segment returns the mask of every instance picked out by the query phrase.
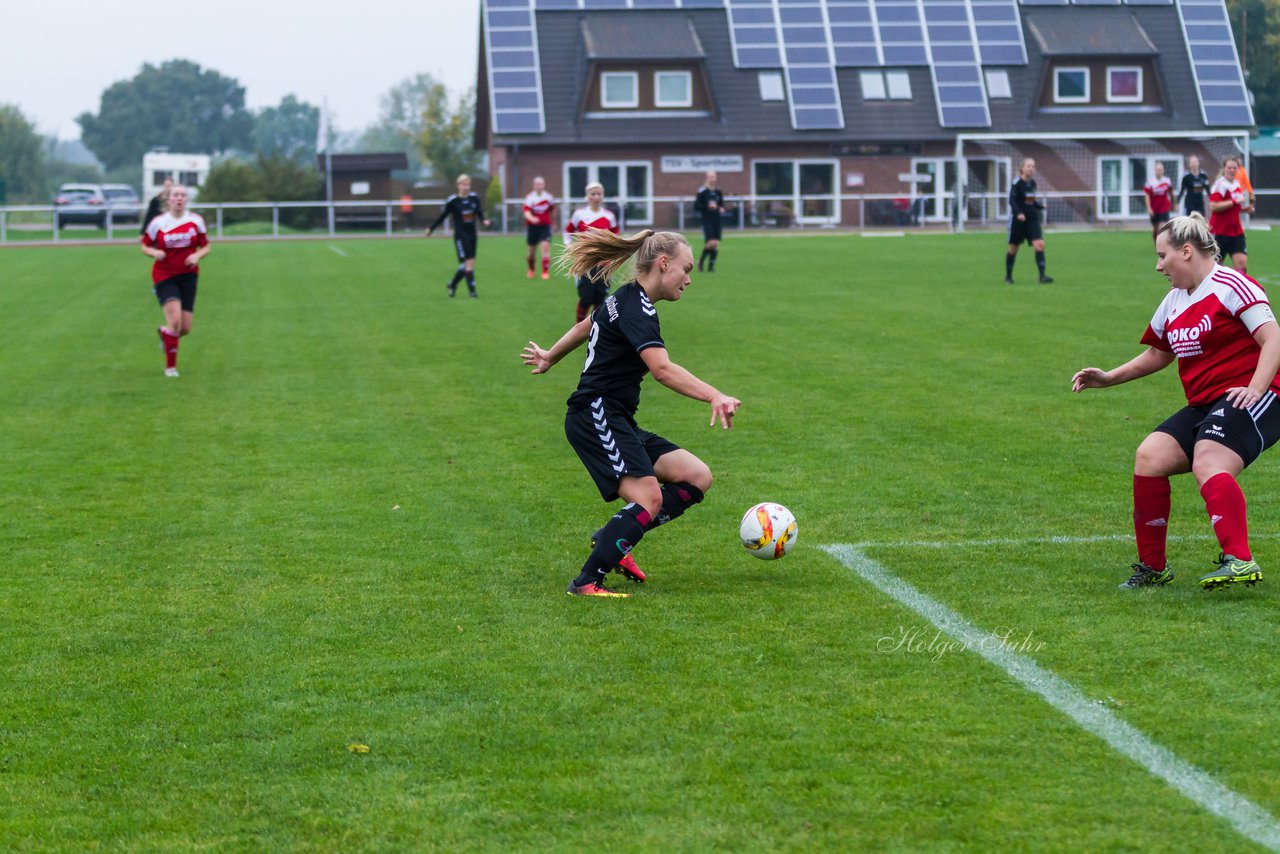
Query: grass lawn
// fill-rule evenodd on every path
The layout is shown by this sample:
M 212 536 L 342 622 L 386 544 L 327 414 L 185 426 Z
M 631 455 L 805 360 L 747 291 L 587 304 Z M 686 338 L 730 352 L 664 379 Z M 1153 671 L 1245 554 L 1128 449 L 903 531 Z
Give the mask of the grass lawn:
M 1208 594 L 1194 584 L 1218 551 L 1192 480 L 1175 479 L 1169 588 L 1128 593 L 1131 454 L 1143 436 L 1183 401 L 1174 370 L 1125 387 L 1070 395 L 1072 372 L 1128 360 L 1165 289 L 1145 233 L 1049 234 L 1050 287 L 1037 285 L 1030 251 L 1004 286 L 1001 235 L 728 237 L 715 275 L 697 275 L 681 302 L 658 304 L 671 358 L 744 402 L 734 431 L 708 428 L 708 408 L 646 380 L 638 421 L 706 459 L 718 478 L 705 503 L 645 538 L 635 555 L 651 578 L 630 600 L 590 601 L 563 595 L 609 513 L 563 436 L 563 406 L 582 364 L 579 352 L 544 377 L 530 377 L 517 356 L 529 338 L 548 346 L 572 323 L 575 294 L 567 280 L 525 280 L 520 238 L 481 240 L 478 300 L 445 297 L 453 250 L 448 240 L 218 243 L 203 267 L 194 333 L 181 344 L 179 380 L 164 379 L 146 261 L 133 246 L 0 249 L 0 553 L 6 592 L 0 599 L 0 849 L 30 851 L 746 850 L 989 851 L 1263 850 L 972 653 L 911 651 L 883 640 L 934 627 L 846 569 L 818 546 L 861 542 L 867 556 L 984 629 L 1035 637 L 1034 660 L 1272 816 L 1280 814 L 1280 715 L 1276 709 L 1280 559 L 1277 457 L 1267 454 L 1243 476 L 1263 585 Z M 736 542 L 740 514 L 761 499 L 785 503 L 799 518 L 800 542 L 783 562 L 754 561 Z M 1250 233 L 1252 272 L 1271 284 L 1280 237 Z

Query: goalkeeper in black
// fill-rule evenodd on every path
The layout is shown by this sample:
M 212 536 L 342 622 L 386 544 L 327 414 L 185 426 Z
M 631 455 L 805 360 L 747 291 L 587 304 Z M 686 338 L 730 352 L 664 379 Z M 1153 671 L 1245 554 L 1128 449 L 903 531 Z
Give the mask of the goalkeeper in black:
M 1037 195 L 1037 186 L 1034 177 L 1036 169 L 1034 158 L 1025 158 L 1021 166 L 1020 177 L 1013 183 L 1009 197 L 1010 216 L 1005 283 L 1013 284 L 1013 267 L 1022 242 L 1029 242 L 1033 247 L 1039 274 L 1039 282 L 1043 284 L 1053 283 L 1053 279 L 1046 275 L 1045 249 L 1041 225 L 1041 213 L 1044 209 L 1044 205 Z
M 465 277 L 471 298 L 477 297 L 474 269 L 477 244 L 477 221 L 487 227 L 490 223 L 485 217 L 480 197 L 471 191 L 471 179 L 465 174 L 458 177 L 456 186 L 457 192 L 448 198 L 439 216 L 426 230 L 425 236 L 430 237 L 446 218 L 451 220 L 455 247 L 459 264 L 452 279 L 446 287 L 449 296 L 454 298 L 458 283 Z
M 698 262 L 698 271 L 703 271 L 706 262 L 708 272 L 714 272 L 722 233 L 722 214 L 725 208 L 724 195 L 717 187 L 717 174 L 713 171 L 708 171 L 705 177 L 706 184 L 700 188 L 695 201 L 694 208 L 700 215 L 704 237 L 704 246 Z

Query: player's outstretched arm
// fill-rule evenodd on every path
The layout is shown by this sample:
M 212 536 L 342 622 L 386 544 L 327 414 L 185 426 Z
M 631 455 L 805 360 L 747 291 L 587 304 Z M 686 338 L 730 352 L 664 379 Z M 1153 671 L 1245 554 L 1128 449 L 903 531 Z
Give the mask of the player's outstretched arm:
M 701 380 L 686 369 L 671 361 L 666 349 L 661 347 L 651 347 L 644 350 L 640 354 L 650 372 L 658 382 L 682 395 L 709 403 L 712 409 L 710 424 L 714 425 L 718 419 L 724 429 L 731 429 L 733 417 L 741 404 L 739 399 L 724 394 L 709 384 Z
M 1077 372 L 1072 379 L 1072 391 L 1078 393 L 1086 389 L 1110 387 L 1144 377 L 1163 369 L 1173 362 L 1175 358 L 1174 354 L 1150 347 L 1130 361 L 1110 371 L 1104 371 L 1095 367 L 1088 367 Z
M 531 374 L 545 373 L 565 356 L 586 341 L 590 333 L 592 320 L 589 316 L 572 327 L 548 350 L 541 349 L 535 342 L 530 341 L 522 352 L 522 363 L 532 367 Z

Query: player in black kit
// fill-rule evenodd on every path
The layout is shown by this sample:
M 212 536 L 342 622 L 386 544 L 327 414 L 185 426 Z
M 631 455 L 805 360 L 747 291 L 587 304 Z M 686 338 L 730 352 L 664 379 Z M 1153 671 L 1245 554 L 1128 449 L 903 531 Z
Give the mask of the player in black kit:
M 601 229 L 581 233 L 565 251 L 561 261 L 575 277 L 597 269 L 610 278 L 635 255 L 635 279 L 617 288 L 593 314 L 573 326 L 547 351 L 530 341 L 521 358 L 537 375 L 545 372 L 586 341 L 588 347 L 578 387 L 569 398 L 565 426 L 567 438 L 608 503 L 621 497 L 626 503 L 595 535 L 589 557 L 567 591 L 570 595 L 620 597 L 630 595 L 605 588 L 604 577 L 615 568 L 632 581 L 643 582 L 645 577 L 629 554 L 648 530 L 675 519 L 703 499 L 713 480 L 709 466 L 688 451 L 638 426 L 635 420 L 642 379 L 650 371 L 658 382 L 681 394 L 711 404 L 711 425 L 718 421 L 728 430 L 741 401 L 717 390 L 670 360 L 660 329 L 656 302 L 679 300 L 689 283 L 694 260 L 686 239 L 678 233 L 643 231 L 627 239 Z
M 694 207 L 700 214 L 704 237 L 704 247 L 698 262 L 698 270 L 703 272 L 704 262 L 710 261 L 707 266 L 708 272 L 714 272 L 720 242 L 722 235 L 722 216 L 725 206 L 723 193 L 717 187 L 717 174 L 713 171 L 708 171 L 705 176 L 706 184 L 698 191 Z
M 491 223 L 485 218 L 480 197 L 471 191 L 471 179 L 465 174 L 458 177 L 456 186 L 457 192 L 446 200 L 444 207 L 437 219 L 426 229 L 425 236 L 430 238 L 436 228 L 442 224 L 446 217 L 450 218 L 454 234 L 454 239 L 459 265 L 447 287 L 448 295 L 454 298 L 458 282 L 465 277 L 471 298 L 477 297 L 474 271 L 477 243 L 477 220 L 487 227 Z
M 1012 273 L 1018 250 L 1023 242 L 1030 242 L 1034 250 L 1041 284 L 1053 283 L 1053 279 L 1047 276 L 1045 270 L 1046 264 L 1040 214 L 1045 205 L 1037 197 L 1034 158 L 1025 158 L 1022 164 L 1019 179 L 1013 183 L 1009 198 L 1011 220 L 1009 225 L 1005 283 L 1014 284 Z
M 1177 199 L 1183 203 L 1183 212 L 1187 215 L 1193 212 L 1198 212 L 1207 218 L 1205 199 L 1207 193 L 1212 182 L 1207 174 L 1201 170 L 1199 158 L 1193 154 L 1187 161 L 1187 172 L 1182 179 Z

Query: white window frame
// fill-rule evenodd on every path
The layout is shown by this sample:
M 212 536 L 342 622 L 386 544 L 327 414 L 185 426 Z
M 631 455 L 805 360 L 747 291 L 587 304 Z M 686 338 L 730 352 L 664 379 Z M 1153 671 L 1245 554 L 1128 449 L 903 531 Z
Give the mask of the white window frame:
M 921 216 L 921 221 L 934 222 L 946 222 L 950 220 L 955 201 L 954 188 L 946 186 L 946 171 L 949 164 L 958 172 L 958 166 L 954 157 L 914 157 L 911 161 L 911 174 L 916 176 L 918 164 L 930 163 L 935 165 L 936 186 L 931 192 L 925 193 L 920 191 L 921 182 L 912 181 L 910 197 L 913 209 L 917 199 L 922 198 L 926 200 Z
M 1004 100 L 1012 98 L 1011 84 L 1007 69 L 985 69 L 985 80 L 988 98 L 994 100 Z
M 570 185 L 570 169 L 574 167 L 583 167 L 587 169 L 587 183 L 598 182 L 599 168 L 604 167 L 617 167 L 619 171 L 619 195 L 605 197 L 606 202 L 612 201 L 618 204 L 621 215 L 620 228 L 629 228 L 635 225 L 652 225 L 654 208 L 653 199 L 653 185 L 654 165 L 652 161 L 638 160 L 628 161 L 566 161 L 562 167 L 562 185 L 567 195 Z M 646 169 L 646 180 L 645 195 L 641 197 L 631 197 L 627 195 L 626 179 L 628 167 L 642 167 Z M 628 204 L 644 204 L 647 214 L 642 218 L 628 218 L 625 212 Z M 586 204 L 586 200 L 581 198 L 569 198 L 566 207 L 571 209 L 565 212 L 566 217 L 572 213 L 572 209 Z
M 869 71 L 864 70 L 859 73 L 861 93 L 864 101 L 881 100 L 888 100 L 888 93 L 883 74 L 879 70 Z
M 1077 66 L 1062 66 L 1054 69 L 1054 102 L 1058 104 L 1088 104 L 1091 99 L 1091 76 L 1089 67 Z M 1062 74 L 1071 72 L 1081 72 L 1084 77 L 1084 97 L 1062 96 L 1060 89 L 1060 83 Z
M 1144 98 L 1144 89 L 1145 83 L 1143 70 L 1142 66 L 1108 66 L 1106 70 L 1107 80 L 1106 99 L 1108 103 L 1141 103 Z M 1112 75 L 1117 72 L 1137 72 L 1137 96 L 1112 96 Z
M 909 73 L 904 70 L 884 70 L 886 92 L 889 100 L 906 101 L 912 100 L 912 93 Z M 905 86 L 905 92 L 900 88 L 895 91 L 897 86 Z
M 600 103 L 602 109 L 634 109 L 639 107 L 639 100 L 638 73 L 629 71 L 605 71 L 600 73 Z M 610 102 L 608 95 L 608 81 L 612 78 L 628 78 L 632 88 L 632 98 L 626 101 Z
M 777 71 L 759 71 L 758 76 L 758 83 L 761 100 L 765 102 L 785 102 L 785 90 L 782 73 Z
M 1136 220 L 1147 219 L 1146 202 L 1133 202 L 1134 198 L 1141 192 L 1130 189 L 1132 181 L 1131 160 L 1138 159 L 1145 160 L 1146 175 L 1154 177 L 1154 165 L 1158 162 L 1174 161 L 1178 164 L 1172 173 L 1165 173 L 1175 189 L 1179 187 L 1185 170 L 1185 163 L 1181 156 L 1172 153 L 1158 154 L 1120 154 L 1100 155 L 1096 157 L 1095 211 L 1097 220 Z M 1118 194 L 1122 202 L 1120 212 L 1110 213 L 1104 211 L 1104 200 L 1117 194 L 1105 192 L 1103 185 L 1103 162 L 1116 160 L 1121 161 L 1121 189 Z
M 655 71 L 653 75 L 654 97 L 654 103 L 657 108 L 688 108 L 693 106 L 693 77 L 691 71 L 671 70 L 665 71 Z M 663 77 L 684 79 L 686 97 L 679 100 L 663 100 L 661 92 L 662 88 L 661 83 Z
M 765 157 L 751 160 L 751 194 L 753 198 L 757 195 L 755 167 L 757 163 L 789 163 L 792 167 L 792 184 L 793 188 L 791 196 L 792 214 L 794 222 L 799 224 L 826 225 L 838 225 L 841 220 L 842 203 L 840 161 L 833 158 L 801 158 Z M 799 170 L 802 165 L 829 165 L 832 169 L 832 216 L 826 217 L 803 216 L 803 198 L 800 192 Z

